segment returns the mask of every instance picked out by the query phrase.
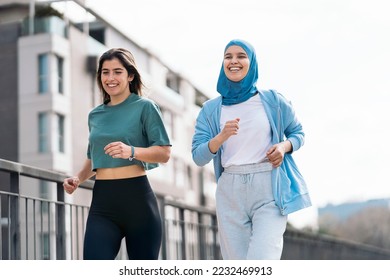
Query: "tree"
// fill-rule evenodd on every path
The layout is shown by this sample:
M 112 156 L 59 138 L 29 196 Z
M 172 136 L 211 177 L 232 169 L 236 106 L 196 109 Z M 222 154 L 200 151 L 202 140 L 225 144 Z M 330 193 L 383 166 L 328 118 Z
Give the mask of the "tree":
M 345 220 L 337 220 L 334 216 L 330 217 L 322 217 L 320 221 L 320 231 L 340 238 L 370 245 L 390 250 L 390 210 L 386 207 L 372 207 L 370 208 L 366 208 L 351 216 Z

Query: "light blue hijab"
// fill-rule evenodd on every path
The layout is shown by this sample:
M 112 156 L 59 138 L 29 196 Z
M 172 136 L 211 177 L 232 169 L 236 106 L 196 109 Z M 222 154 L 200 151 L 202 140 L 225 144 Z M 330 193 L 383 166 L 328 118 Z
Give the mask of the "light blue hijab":
M 242 80 L 238 82 L 234 82 L 228 79 L 224 71 L 224 67 L 223 62 L 221 68 L 220 73 L 217 84 L 217 90 L 222 96 L 222 105 L 231 105 L 241 103 L 247 100 L 251 97 L 258 91 L 256 87 L 257 82 L 258 78 L 258 68 L 256 54 L 254 48 L 247 42 L 243 40 L 237 39 L 233 39 L 225 46 L 224 54 L 230 46 L 235 45 L 242 47 L 248 56 L 249 60 L 249 69 L 247 74 Z

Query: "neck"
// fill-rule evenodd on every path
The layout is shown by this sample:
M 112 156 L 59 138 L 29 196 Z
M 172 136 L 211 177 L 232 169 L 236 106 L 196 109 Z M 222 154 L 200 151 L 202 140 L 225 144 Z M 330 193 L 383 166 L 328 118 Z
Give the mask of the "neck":
M 130 92 L 128 93 L 123 95 L 117 96 L 111 96 L 110 98 L 110 102 L 108 104 L 112 106 L 119 104 L 126 100 L 131 94 Z

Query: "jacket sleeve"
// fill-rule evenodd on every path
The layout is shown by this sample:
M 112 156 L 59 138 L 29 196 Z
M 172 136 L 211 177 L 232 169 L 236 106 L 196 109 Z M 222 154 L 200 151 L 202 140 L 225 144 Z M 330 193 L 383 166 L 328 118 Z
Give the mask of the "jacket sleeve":
M 287 140 L 291 141 L 292 147 L 292 152 L 296 151 L 304 144 L 305 136 L 302 126 L 296 115 L 295 111 L 290 101 L 287 100 L 283 95 L 279 94 L 280 105 L 282 113 L 282 122 L 284 130 L 283 132 Z
M 213 138 L 211 128 L 206 118 L 206 114 L 203 106 L 197 118 L 195 126 L 195 130 L 194 135 L 192 141 L 192 153 L 193 161 L 199 166 L 203 166 L 209 163 L 216 155 L 211 152 L 208 146 L 209 141 Z

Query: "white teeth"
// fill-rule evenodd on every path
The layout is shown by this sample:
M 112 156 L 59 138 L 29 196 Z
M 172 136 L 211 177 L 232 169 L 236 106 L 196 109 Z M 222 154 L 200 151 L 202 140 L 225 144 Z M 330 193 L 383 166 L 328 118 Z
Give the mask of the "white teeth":
M 108 87 L 115 87 L 117 85 L 115 84 L 107 84 Z
M 237 67 L 232 67 L 228 70 L 233 71 L 238 71 L 241 69 Z

